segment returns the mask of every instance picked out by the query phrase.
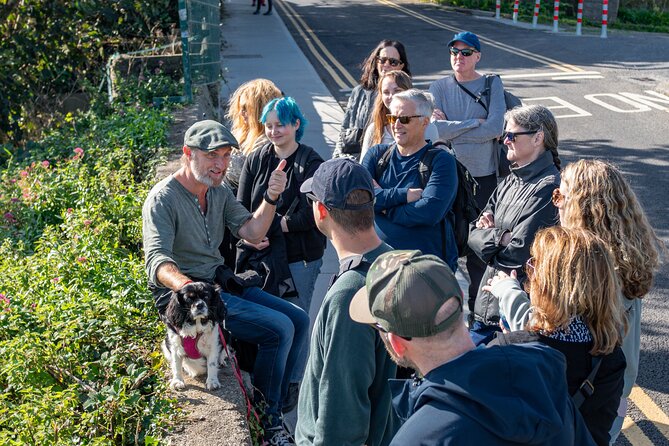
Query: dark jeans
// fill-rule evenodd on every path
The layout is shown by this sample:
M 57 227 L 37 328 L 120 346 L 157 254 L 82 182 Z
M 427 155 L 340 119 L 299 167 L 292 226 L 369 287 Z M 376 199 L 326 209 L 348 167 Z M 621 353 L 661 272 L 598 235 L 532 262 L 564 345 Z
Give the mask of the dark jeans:
M 486 264 L 475 254 L 467 255 L 466 263 L 467 269 L 470 279 L 468 302 L 469 311 L 473 313 L 474 311 L 475 300 L 480 286 L 480 283 L 486 268 Z M 479 186 L 475 198 L 479 207 L 483 210 L 497 185 L 497 179 L 496 174 L 480 177 L 474 177 Z
M 308 315 L 297 306 L 254 287 L 246 289 L 241 297 L 221 292 L 221 298 L 226 304 L 228 312 L 225 325 L 233 336 L 241 340 L 259 345 L 253 373 L 253 384 L 265 400 L 268 406 L 264 414 L 263 423 L 265 428 L 280 425 L 281 403 L 286 397 L 291 376 L 297 376 L 300 380 L 304 370 L 295 370 L 303 350 L 307 349 L 307 340 L 310 321 Z
M 267 0 L 268 6 L 267 14 L 271 13 L 272 9 L 272 0 Z M 259 12 L 261 8 L 261 0 L 256 0 L 256 5 L 257 5 L 256 9 L 256 13 L 260 13 Z

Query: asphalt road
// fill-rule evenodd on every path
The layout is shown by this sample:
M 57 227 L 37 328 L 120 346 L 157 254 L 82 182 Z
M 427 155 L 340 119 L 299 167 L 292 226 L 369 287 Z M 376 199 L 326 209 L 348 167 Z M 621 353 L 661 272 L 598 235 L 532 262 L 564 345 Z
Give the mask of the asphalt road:
M 553 34 L 548 27 L 531 29 L 528 24 L 513 25 L 510 20 L 494 20 L 491 14 L 465 13 L 438 7 L 429 3 L 392 0 L 275 0 L 276 10 L 335 98 L 343 105 L 360 75 L 360 64 L 380 39 L 387 38 L 400 40 L 405 44 L 416 86 L 427 89 L 431 81 L 450 73 L 446 44 L 455 32 L 469 30 L 479 35 L 483 46 L 479 71 L 500 74 L 506 87 L 528 103 L 539 103 L 552 109 L 560 127 L 560 151 L 564 164 L 582 157 L 597 157 L 614 162 L 626 173 L 659 235 L 669 245 L 669 223 L 665 217 L 669 202 L 669 35 L 609 31 L 606 39 L 600 38 L 600 29 L 586 29 L 580 38 L 567 28 Z M 629 419 L 618 445 L 669 444 L 669 271 L 665 264 L 658 273 L 653 291 L 644 299 L 640 372 L 628 414 Z

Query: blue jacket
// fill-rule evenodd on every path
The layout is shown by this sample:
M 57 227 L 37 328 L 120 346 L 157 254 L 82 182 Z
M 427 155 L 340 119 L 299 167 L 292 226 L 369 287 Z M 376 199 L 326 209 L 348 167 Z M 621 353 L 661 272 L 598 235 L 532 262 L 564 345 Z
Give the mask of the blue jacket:
M 538 342 L 525 344 L 475 349 L 429 372 L 418 387 L 410 381 L 390 380 L 396 412 L 404 423 L 393 439 L 391 446 L 417 445 L 499 445 L 588 446 L 595 445 L 580 414 L 568 394 L 565 376 L 566 363 L 563 354 Z
M 446 256 L 443 252 L 441 222 L 451 210 L 457 193 L 457 174 L 455 158 L 445 150 L 433 159 L 431 174 L 422 194 L 422 198 L 412 203 L 407 203 L 407 193 L 409 188 L 422 188 L 418 169 L 420 161 L 430 145 L 428 144 L 413 155 L 403 157 L 395 148 L 386 168 L 380 178 L 376 178 L 376 165 L 390 145 L 380 144 L 370 148 L 362 163 L 379 185 L 375 192 L 375 217 L 376 229 L 381 239 L 397 249 L 419 249 L 425 254 L 432 254 L 442 258 L 454 271 L 457 266 L 458 253 L 450 217 L 446 219 Z

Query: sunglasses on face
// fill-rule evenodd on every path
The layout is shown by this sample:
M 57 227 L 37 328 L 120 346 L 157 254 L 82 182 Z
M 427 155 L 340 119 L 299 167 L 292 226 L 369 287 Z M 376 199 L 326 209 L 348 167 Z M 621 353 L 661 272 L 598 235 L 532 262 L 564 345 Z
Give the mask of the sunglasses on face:
M 396 67 L 403 63 L 401 62 L 403 61 L 394 58 L 390 58 L 378 56 L 376 58 L 378 63 L 381 65 L 388 63 L 393 67 Z
M 398 121 L 402 124 L 405 125 L 411 122 L 412 118 L 418 118 L 423 117 L 422 115 L 402 116 L 396 116 L 391 114 L 387 114 L 386 117 L 388 121 L 391 125 L 394 125 L 396 121 Z
M 380 332 L 383 333 L 388 334 L 389 332 L 379 324 L 377 323 L 371 324 L 373 328 L 374 328 Z M 412 341 L 412 337 L 400 336 L 398 336 L 408 341 Z
M 319 202 L 329 211 L 333 210 L 329 206 L 324 203 L 320 202 L 320 201 L 313 193 L 309 192 L 308 191 L 305 195 L 309 204 L 309 205 L 313 206 L 314 201 L 315 202 Z
M 506 141 L 507 139 L 511 142 L 515 142 L 517 136 L 522 135 L 526 135 L 535 134 L 539 131 L 524 131 L 522 132 L 504 132 L 502 136 L 502 141 Z
M 556 208 L 562 208 L 563 205 L 565 200 L 566 200 L 566 196 L 562 194 L 559 188 L 556 188 L 552 193 L 552 202 Z
M 461 49 L 453 47 L 449 47 L 449 51 L 452 56 L 457 56 L 458 54 L 462 54 L 463 56 L 468 57 L 477 52 L 476 50 L 469 48 Z

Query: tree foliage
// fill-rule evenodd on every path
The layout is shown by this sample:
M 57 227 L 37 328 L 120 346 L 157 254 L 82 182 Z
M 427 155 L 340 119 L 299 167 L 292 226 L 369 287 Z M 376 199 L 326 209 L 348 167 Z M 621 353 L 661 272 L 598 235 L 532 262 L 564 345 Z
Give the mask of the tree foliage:
M 176 2 L 165 0 L 119 0 L 115 1 L 99 0 L 74 1 L 66 0 L 0 0 L 0 59 L 3 65 L 0 71 L 0 144 L 9 143 L 19 145 L 28 137 L 35 137 L 51 120 L 63 97 L 74 92 L 94 92 L 100 87 L 108 57 L 116 51 L 123 52 L 135 50 L 148 44 L 164 43 L 165 36 L 169 35 L 177 22 Z

